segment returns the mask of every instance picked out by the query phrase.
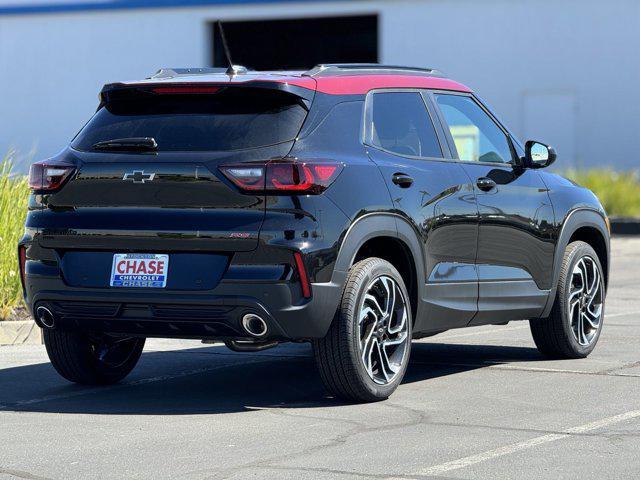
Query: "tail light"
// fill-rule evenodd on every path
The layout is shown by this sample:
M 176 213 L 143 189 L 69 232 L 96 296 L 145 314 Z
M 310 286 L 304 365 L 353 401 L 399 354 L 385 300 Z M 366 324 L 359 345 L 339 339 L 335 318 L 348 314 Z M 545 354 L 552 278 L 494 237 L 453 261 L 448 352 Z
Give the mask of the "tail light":
M 35 191 L 46 192 L 53 191 L 59 188 L 75 170 L 75 166 L 65 163 L 50 161 L 43 161 L 31 164 L 29 175 L 29 187 Z
M 25 268 L 26 264 L 26 246 L 19 246 L 18 254 L 19 258 L 19 264 L 20 276 L 22 284 L 23 290 L 26 289 L 26 272 Z
M 241 190 L 250 192 L 261 191 L 274 194 L 320 194 L 330 186 L 343 169 L 343 164 L 335 162 L 313 161 L 283 160 L 285 161 L 272 161 L 264 163 L 252 163 L 221 166 L 220 171 Z

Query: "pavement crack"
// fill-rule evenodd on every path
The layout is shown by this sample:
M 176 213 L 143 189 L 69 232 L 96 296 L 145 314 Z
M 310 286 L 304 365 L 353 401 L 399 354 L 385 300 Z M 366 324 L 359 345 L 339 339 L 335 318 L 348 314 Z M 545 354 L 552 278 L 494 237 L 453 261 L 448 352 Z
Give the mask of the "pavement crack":
M 361 422 L 350 420 L 342 418 L 330 418 L 310 415 L 298 414 L 289 412 L 283 408 L 263 408 L 268 412 L 276 415 L 285 416 L 291 418 L 299 418 L 311 420 L 332 422 L 337 423 L 349 424 L 358 427 L 362 427 L 367 426 Z
M 636 362 L 626 363 L 621 366 L 618 366 L 607 369 L 602 370 L 597 373 L 605 375 L 622 376 L 629 376 L 628 374 L 620 375 L 616 373 L 630 368 L 639 367 L 640 365 L 640 361 L 634 361 Z
M 372 426 L 360 422 L 348 421 L 343 423 L 348 423 L 353 426 L 345 432 L 338 434 L 322 443 L 317 445 L 310 446 L 294 453 L 280 454 L 265 459 L 249 462 L 233 467 L 219 471 L 212 475 L 206 478 L 212 480 L 224 480 L 229 478 L 234 474 L 254 468 L 265 468 L 278 467 L 278 463 L 284 461 L 290 461 L 297 458 L 300 458 L 312 453 L 318 453 L 344 444 L 354 437 L 371 432 L 376 432 L 389 431 L 397 429 L 411 427 L 424 422 L 427 418 L 427 414 L 410 408 L 387 402 L 382 406 L 406 411 L 410 413 L 413 418 L 407 421 L 378 426 Z M 311 419 L 316 420 L 331 421 L 336 422 L 332 419 L 312 416 Z M 352 475 L 367 476 L 371 474 L 353 471 L 349 473 Z M 281 409 L 278 413 L 283 414 Z M 190 472 L 193 473 L 203 473 L 201 472 Z M 416 477 L 406 477 L 409 478 L 418 478 Z M 383 478 L 390 476 L 386 475 Z
M 368 473 L 353 471 L 314 467 L 299 467 L 277 466 L 265 466 L 261 468 L 273 470 L 296 472 L 304 472 L 325 473 L 333 475 L 341 475 L 355 477 L 381 479 L 385 480 L 390 478 L 390 474 L 382 474 Z M 395 479 L 420 480 L 424 479 L 435 480 L 454 480 L 454 477 L 432 476 L 426 477 L 421 475 L 401 474 L 394 474 L 391 476 Z M 464 480 L 456 476 L 455 480 Z

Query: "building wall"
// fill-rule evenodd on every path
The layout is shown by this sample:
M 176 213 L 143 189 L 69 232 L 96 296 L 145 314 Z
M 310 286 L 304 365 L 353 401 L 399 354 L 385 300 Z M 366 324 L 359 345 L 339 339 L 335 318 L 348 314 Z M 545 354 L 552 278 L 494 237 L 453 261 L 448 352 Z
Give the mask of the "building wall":
M 523 139 L 534 138 L 556 144 L 559 152 L 559 167 L 613 165 L 618 168 L 637 168 L 634 137 L 640 129 L 640 109 L 630 89 L 640 81 L 640 60 L 637 52 L 640 38 L 640 3 L 633 0 L 468 0 L 391 0 L 295 3 L 124 10 L 0 16 L 0 152 L 16 147 L 23 156 L 33 149 L 38 160 L 58 152 L 90 116 L 97 104 L 97 94 L 104 83 L 146 77 L 162 66 L 207 66 L 210 60 L 209 22 L 219 19 L 238 20 L 379 12 L 380 18 L 380 57 L 383 62 L 440 68 L 454 78 L 473 87 Z

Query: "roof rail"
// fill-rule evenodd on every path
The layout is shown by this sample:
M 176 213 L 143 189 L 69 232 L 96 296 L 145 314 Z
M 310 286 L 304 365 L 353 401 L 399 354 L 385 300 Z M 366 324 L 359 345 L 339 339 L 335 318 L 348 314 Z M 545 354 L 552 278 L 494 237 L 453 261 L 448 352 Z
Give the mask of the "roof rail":
M 432 76 L 443 76 L 442 72 L 438 70 L 430 68 L 413 67 L 392 65 L 387 65 L 375 63 L 353 63 L 349 64 L 346 63 L 342 64 L 319 64 L 302 75 L 314 77 L 317 76 L 343 75 L 364 74 L 370 74 L 374 73 L 383 74 L 398 73 L 427 75 Z
M 169 78 L 184 75 L 190 75 L 223 74 L 230 74 L 229 69 L 224 67 L 202 68 L 160 68 L 156 73 L 149 77 L 146 78 L 151 79 L 156 79 Z M 248 72 L 245 66 L 233 65 L 233 71 L 232 75 L 235 75 Z

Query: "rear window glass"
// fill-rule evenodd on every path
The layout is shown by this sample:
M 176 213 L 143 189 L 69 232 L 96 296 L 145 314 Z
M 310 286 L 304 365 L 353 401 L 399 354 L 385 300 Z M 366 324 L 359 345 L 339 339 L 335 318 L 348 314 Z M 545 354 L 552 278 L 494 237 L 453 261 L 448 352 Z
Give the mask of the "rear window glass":
M 214 94 L 157 94 L 141 91 L 122 93 L 109 101 L 107 105 L 99 109 L 94 116 L 73 140 L 72 147 L 79 150 L 89 151 L 98 142 L 109 140 L 136 137 L 152 137 L 157 141 L 159 151 L 223 151 L 256 148 L 293 140 L 301 127 L 307 112 L 294 95 L 273 90 L 246 88 L 228 88 Z

